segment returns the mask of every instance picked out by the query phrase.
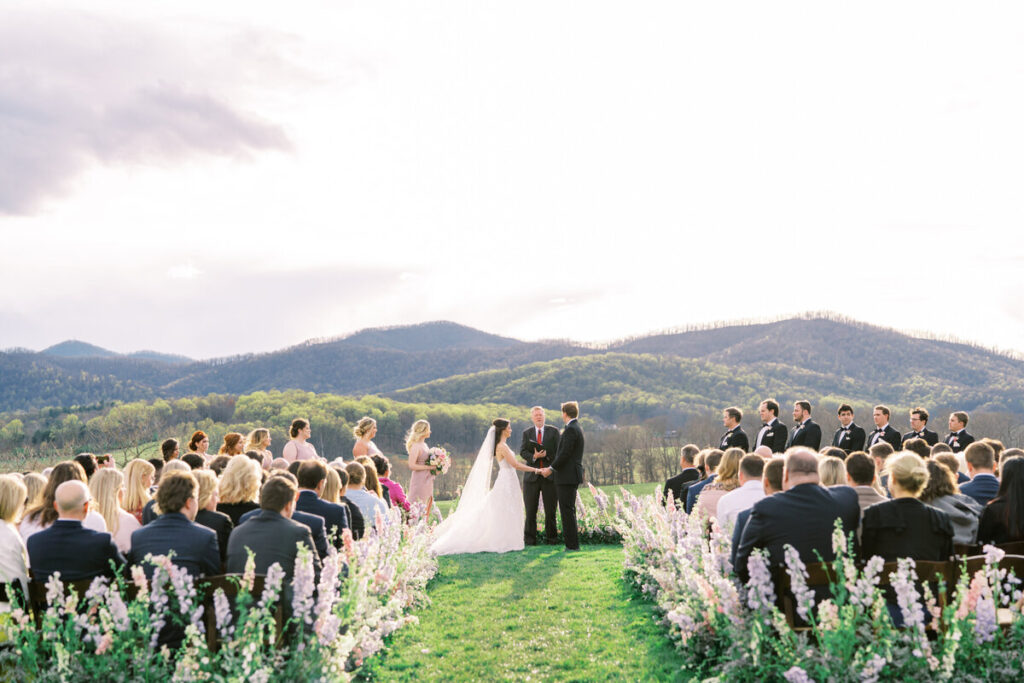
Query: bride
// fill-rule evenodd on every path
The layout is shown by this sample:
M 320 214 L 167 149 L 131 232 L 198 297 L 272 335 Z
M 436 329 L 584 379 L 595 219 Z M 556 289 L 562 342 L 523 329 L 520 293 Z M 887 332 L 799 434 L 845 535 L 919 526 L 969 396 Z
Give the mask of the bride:
M 436 528 L 436 538 L 430 549 L 437 555 L 484 552 L 504 552 L 524 549 L 524 506 L 521 486 L 515 471 L 539 473 L 538 469 L 519 463 L 506 443 L 512 432 L 509 420 L 500 418 L 494 420 L 480 449 L 462 491 L 456 510 Z M 498 474 L 493 486 L 489 488 L 493 460 L 498 462 Z

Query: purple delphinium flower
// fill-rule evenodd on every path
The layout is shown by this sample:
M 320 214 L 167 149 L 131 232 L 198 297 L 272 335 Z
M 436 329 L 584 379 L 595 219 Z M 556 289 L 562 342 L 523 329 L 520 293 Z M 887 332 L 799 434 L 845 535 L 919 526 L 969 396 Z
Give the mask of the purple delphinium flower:
M 784 672 L 783 676 L 788 683 L 813 683 L 812 679 L 809 676 L 803 669 L 798 666 L 794 666 Z
M 902 614 L 905 627 L 909 629 L 919 629 L 923 632 L 925 621 L 925 612 L 921 602 L 921 596 L 915 585 L 913 571 L 915 564 L 912 558 L 901 558 L 898 562 L 897 571 L 891 575 L 891 583 L 897 598 L 897 603 Z
M 763 549 L 756 549 L 748 559 L 748 566 L 749 580 L 747 584 L 748 603 L 749 609 L 770 611 L 775 603 L 776 597 L 767 556 Z
M 312 624 L 313 620 L 312 610 L 313 606 L 313 594 L 315 589 L 314 578 L 314 568 L 311 553 L 307 547 L 302 546 L 296 559 L 292 583 L 293 593 L 292 602 L 293 614 L 301 615 L 306 624 Z
M 785 545 L 785 561 L 790 579 L 791 590 L 796 600 L 797 611 L 802 619 L 808 620 L 815 603 L 814 592 L 807 585 L 806 566 L 800 558 L 798 552 L 790 545 Z
M 214 592 L 214 606 L 217 631 L 225 638 L 230 636 L 233 630 L 231 626 L 232 616 L 230 604 L 223 590 L 219 588 Z

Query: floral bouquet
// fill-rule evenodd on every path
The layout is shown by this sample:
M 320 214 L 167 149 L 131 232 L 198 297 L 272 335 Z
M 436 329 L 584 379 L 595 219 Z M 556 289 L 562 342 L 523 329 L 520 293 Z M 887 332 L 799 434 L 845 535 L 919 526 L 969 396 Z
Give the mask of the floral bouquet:
M 451 465 L 452 460 L 448 452 L 444 448 L 436 447 L 431 449 L 426 463 L 430 468 L 431 475 L 435 476 L 447 473 Z

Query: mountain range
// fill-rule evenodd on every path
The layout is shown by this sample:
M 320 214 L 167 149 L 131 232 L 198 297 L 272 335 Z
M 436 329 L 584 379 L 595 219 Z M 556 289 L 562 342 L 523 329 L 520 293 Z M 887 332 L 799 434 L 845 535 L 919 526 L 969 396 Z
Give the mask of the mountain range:
M 0 353 L 0 413 L 56 406 L 88 405 L 104 401 L 167 398 L 215 393 L 243 394 L 261 390 L 292 389 L 351 395 L 377 394 L 419 402 L 553 404 L 570 397 L 589 403 L 593 414 L 609 421 L 689 413 L 735 403 L 746 407 L 771 394 L 782 400 L 843 401 L 864 405 L 885 402 L 904 407 L 919 403 L 937 407 L 1024 413 L 1024 359 L 959 342 L 922 338 L 833 316 L 810 315 L 767 323 L 732 324 L 649 335 L 597 346 L 565 341 L 524 342 L 448 322 L 369 329 L 339 339 L 311 341 L 274 352 L 200 361 L 151 351 L 122 355 L 79 341 L 65 342 L 39 352 L 17 349 Z

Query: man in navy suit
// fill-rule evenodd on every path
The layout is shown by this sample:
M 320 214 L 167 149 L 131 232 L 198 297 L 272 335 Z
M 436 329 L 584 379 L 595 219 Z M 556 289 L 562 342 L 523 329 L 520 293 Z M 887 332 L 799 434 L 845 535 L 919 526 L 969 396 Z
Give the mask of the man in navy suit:
M 945 441 L 951 448 L 954 453 L 959 453 L 963 451 L 971 444 L 975 441 L 974 437 L 965 430 L 969 419 L 967 412 L 958 411 L 951 414 L 948 421 L 950 432 Z
M 305 513 L 295 510 L 292 514 L 292 520 L 309 528 L 317 553 L 321 559 L 325 558 L 329 552 L 326 531 L 326 526 L 324 518 L 318 515 Z M 285 470 L 276 470 L 270 476 L 278 476 L 283 477 L 290 481 L 293 485 L 297 486 L 297 479 L 293 474 Z M 239 524 L 243 523 L 260 514 L 262 509 L 255 509 L 245 513 L 240 517 Z
M 938 434 L 926 428 L 929 417 L 929 413 L 923 408 L 917 407 L 910 412 L 910 421 L 911 431 L 903 435 L 902 440 L 902 444 L 914 438 L 918 438 L 922 439 L 927 443 L 929 447 L 934 446 L 938 441 Z
M 960 492 L 971 497 L 984 506 L 998 494 L 999 482 L 994 473 L 995 463 L 995 453 L 990 445 L 983 442 L 973 442 L 967 446 L 964 454 L 971 481 L 960 486 Z
M 705 454 L 704 464 L 707 475 L 705 479 L 690 484 L 686 491 L 686 499 L 684 508 L 687 514 L 691 513 L 696 502 L 697 497 L 703 489 L 703 488 L 716 479 L 716 470 L 723 456 L 723 452 L 717 449 L 713 449 Z
M 886 442 L 892 447 L 894 452 L 900 450 L 902 443 L 902 439 L 900 433 L 889 424 L 890 416 L 890 411 L 885 405 L 877 405 L 873 411 L 873 420 L 876 428 L 868 436 L 868 440 L 865 446 L 868 449 L 880 442 Z
M 584 449 L 584 440 L 583 433 L 578 421 L 579 407 L 575 401 L 564 402 L 561 407 L 563 420 L 566 425 L 559 439 L 557 452 L 553 462 L 546 468 L 541 469 L 545 477 L 554 474 L 558 504 L 566 551 L 580 551 L 576 515 L 576 505 L 577 489 L 583 481 L 583 472 L 582 460 Z
M 723 410 L 723 425 L 728 430 L 722 437 L 720 441 L 719 447 L 723 452 L 729 448 L 734 447 L 740 448 L 747 452 L 750 450 L 748 437 L 740 425 L 742 418 L 742 413 L 739 408 L 732 406 Z
M 838 409 L 838 415 L 840 426 L 835 432 L 832 445 L 845 451 L 848 456 L 852 452 L 864 450 L 865 446 L 866 436 L 864 429 L 854 423 L 854 414 L 852 406 L 848 404 L 841 404 Z
M 783 492 L 764 498 L 753 506 L 743 531 L 736 557 L 736 573 L 744 583 L 748 578 L 747 561 L 754 548 L 768 549 L 771 565 L 784 565 L 784 545 L 793 545 L 804 563 L 833 560 L 832 535 L 835 519 L 841 520 L 845 533 L 854 535 L 861 519 L 857 493 L 849 486 L 840 486 L 825 488 L 821 486 L 817 468 L 817 454 L 809 449 L 798 446 L 786 456 L 783 474 Z
M 795 424 L 788 441 L 787 448 L 798 446 L 804 446 L 815 451 L 819 450 L 821 441 L 821 427 L 811 419 L 811 404 L 805 400 L 794 402 L 793 415 Z
M 298 469 L 297 478 L 299 494 L 296 504 L 296 510 L 308 514 L 318 515 L 324 519 L 328 536 L 332 538 L 335 545 L 339 550 L 342 546 L 341 534 L 343 530 L 351 528 L 347 509 L 342 505 L 323 500 L 321 496 L 327 479 L 327 467 L 321 461 L 304 461 Z
M 84 528 L 82 524 L 89 510 L 91 497 L 87 486 L 82 481 L 68 480 L 56 487 L 54 505 L 59 515 L 58 519 L 48 528 L 30 536 L 26 543 L 34 580 L 46 582 L 52 574 L 59 573 L 62 581 L 69 582 L 101 576 L 111 576 L 126 564 L 125 558 L 118 549 L 110 534 Z
M 788 439 L 787 427 L 778 420 L 779 404 L 773 399 L 768 399 L 759 404 L 759 415 L 763 424 L 756 437 L 754 446 L 755 450 L 762 445 L 768 446 L 775 453 L 784 453 Z
M 687 444 L 680 449 L 680 461 L 681 473 L 667 479 L 663 488 L 663 497 L 667 502 L 668 494 L 672 493 L 677 509 L 685 485 L 700 480 L 700 472 L 695 466 L 695 459 L 700 450 L 695 444 Z
M 192 473 L 172 472 L 161 479 L 157 494 L 157 504 L 162 512 L 154 521 L 132 533 L 131 540 L 130 559 L 132 564 L 142 566 L 148 576 L 152 576 L 154 568 L 151 563 L 144 562 L 146 555 L 168 555 L 173 553 L 171 560 L 174 564 L 184 568 L 195 578 L 220 573 L 221 560 L 216 532 L 194 522 L 198 509 L 198 484 Z

